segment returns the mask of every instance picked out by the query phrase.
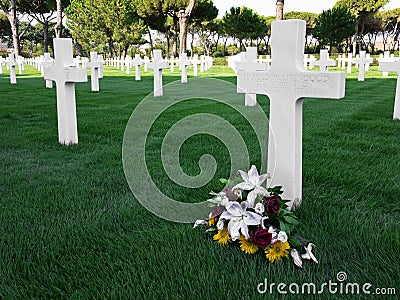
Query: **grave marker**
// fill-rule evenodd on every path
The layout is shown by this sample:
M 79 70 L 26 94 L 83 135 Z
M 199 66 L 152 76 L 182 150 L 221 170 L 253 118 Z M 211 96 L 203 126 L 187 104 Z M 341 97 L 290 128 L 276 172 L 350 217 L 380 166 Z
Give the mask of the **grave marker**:
M 188 82 L 187 77 L 187 70 L 188 66 L 192 64 L 190 60 L 188 60 L 187 55 L 187 53 L 180 53 L 179 62 L 178 60 L 177 65 L 179 65 L 181 70 L 181 83 L 186 83 Z
M 320 51 L 320 58 L 319 60 L 314 62 L 314 66 L 318 66 L 320 70 L 320 72 L 328 72 L 328 67 L 331 66 L 336 66 L 336 64 L 335 60 L 329 58 L 329 54 L 328 50 L 324 49 L 323 49 L 321 50 Z
M 381 62 L 379 66 L 379 71 L 389 72 L 393 72 L 397 73 L 398 76 L 397 81 L 395 99 L 394 110 L 393 119 L 396 120 L 400 120 L 400 61 L 395 61 L 397 62 Z
M 140 55 L 141 54 L 135 54 L 135 59 L 133 60 L 133 64 L 135 67 L 135 79 L 136 81 L 140 81 L 141 80 L 141 76 L 140 69 L 141 65 L 145 64 L 144 63 L 141 58 Z
M 58 134 L 60 143 L 66 145 L 77 144 L 78 140 L 75 93 L 75 82 L 87 82 L 87 74 L 86 69 L 78 68 L 75 66 L 72 54 L 72 40 L 68 38 L 54 38 L 54 45 L 55 61 L 51 66 L 45 67 L 45 80 L 52 80 L 56 82 L 57 96 Z
M 51 54 L 46 52 L 45 54 L 44 52 L 43 60 L 41 64 L 41 68 L 43 71 L 45 67 L 47 67 L 51 66 L 54 61 L 51 57 L 50 55 Z M 46 88 L 53 88 L 53 84 L 52 80 L 45 80 Z M 43 73 L 42 75 L 44 75 L 44 70 Z
M 265 63 L 258 63 L 256 57 L 257 59 L 257 47 L 247 47 L 245 53 L 241 53 L 241 60 L 235 63 L 235 68 L 237 73 L 239 70 L 248 72 L 263 71 L 267 70 L 267 67 Z M 246 93 L 245 96 L 245 106 L 256 106 L 257 102 L 256 94 L 254 93 Z
M 360 53 L 359 58 L 354 59 L 353 62 L 357 63 L 359 65 L 358 74 L 358 81 L 364 81 L 365 75 L 366 65 L 371 63 L 373 59 L 369 58 L 369 60 L 366 56 L 366 51 L 360 51 Z
M 16 76 L 16 70 L 17 62 L 16 64 L 14 53 L 10 53 L 7 59 L 6 64 L 10 71 L 10 82 L 11 84 L 15 84 L 17 83 Z
M 272 65 L 268 71 L 238 71 L 238 92 L 247 93 L 263 94 L 268 96 L 270 100 L 270 115 L 268 161 L 268 171 L 272 174 L 268 181 L 268 186 L 283 186 L 284 191 L 283 198 L 291 200 L 289 208 L 300 204 L 302 197 L 302 105 L 304 97 L 319 98 L 343 98 L 345 91 L 345 75 L 342 71 L 338 73 L 320 72 L 309 72 L 303 66 L 306 25 L 306 21 L 300 20 L 272 21 L 271 47 L 272 51 Z
M 91 91 L 96 92 L 100 91 L 99 90 L 99 81 L 100 75 L 99 77 L 100 72 L 99 70 L 104 68 L 104 67 L 103 63 L 98 60 L 98 56 L 97 52 L 90 52 L 90 62 L 85 65 L 91 69 Z
M 198 65 L 202 63 L 201 62 L 198 58 L 198 54 L 194 54 L 192 58 L 192 64 L 194 69 L 193 73 L 194 72 L 193 76 L 197 77 L 198 75 Z
M 148 62 L 148 67 L 154 70 L 154 97 L 164 96 L 163 95 L 162 72 L 163 68 L 164 69 L 170 68 L 168 62 L 163 61 L 162 58 L 162 51 L 160 50 L 153 50 L 153 61 L 149 63 Z

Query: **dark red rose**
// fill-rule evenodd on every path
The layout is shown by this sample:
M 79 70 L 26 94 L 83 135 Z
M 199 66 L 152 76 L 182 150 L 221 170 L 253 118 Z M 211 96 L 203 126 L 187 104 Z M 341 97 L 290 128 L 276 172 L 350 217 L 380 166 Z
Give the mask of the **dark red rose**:
M 266 196 L 264 197 L 265 203 L 265 210 L 268 214 L 269 215 L 273 215 L 278 214 L 278 213 L 280 209 L 280 200 L 278 196 Z
M 257 228 L 254 233 L 253 238 L 253 243 L 258 246 L 262 248 L 264 248 L 270 244 L 271 243 L 272 235 L 272 234 L 268 232 L 268 230 L 260 228 Z

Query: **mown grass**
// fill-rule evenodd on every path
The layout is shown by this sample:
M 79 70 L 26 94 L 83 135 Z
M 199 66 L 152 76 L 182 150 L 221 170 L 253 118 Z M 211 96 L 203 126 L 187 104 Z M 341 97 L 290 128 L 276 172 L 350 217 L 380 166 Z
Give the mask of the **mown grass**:
M 323 295 L 292 295 L 258 294 L 256 286 L 266 278 L 270 282 L 296 283 L 313 282 L 318 286 L 330 280 L 337 283 L 336 274 L 341 271 L 348 273 L 348 282 L 371 283 L 374 287 L 395 287 L 399 293 L 400 272 L 398 266 L 399 233 L 400 157 L 400 123 L 392 120 L 396 77 L 382 78 L 375 67 L 367 74 L 365 82 L 357 82 L 355 72 L 347 77 L 346 98 L 341 100 L 304 99 L 303 159 L 303 203 L 297 213 L 301 220 L 300 232 L 315 243 L 319 264 L 305 264 L 302 270 L 289 263 L 269 265 L 262 256 L 248 256 L 235 247 L 220 248 L 203 230 L 193 230 L 191 224 L 178 224 L 163 220 L 151 214 L 135 200 L 125 179 L 121 157 L 122 143 L 125 127 L 133 110 L 152 89 L 152 74 L 144 74 L 140 83 L 116 69 L 107 68 L 98 93 L 91 93 L 89 83 L 76 84 L 79 144 L 68 147 L 58 145 L 55 90 L 44 89 L 44 80 L 29 66 L 26 75 L 18 77 L 18 85 L 9 85 L 8 72 L 0 76 L 0 298 L 5 299 L 77 299 L 293 299 L 374 299 L 377 295 L 330 294 L 327 290 Z M 215 138 L 200 136 L 191 139 L 182 148 L 182 166 L 189 174 L 198 172 L 197 160 L 204 151 L 211 152 L 220 164 L 216 178 L 206 188 L 183 192 L 192 199 L 205 200 L 209 189 L 217 189 L 217 179 L 228 174 L 229 157 L 227 151 Z M 154 130 L 163 134 L 177 120 L 195 112 L 208 112 L 223 116 L 234 122 L 241 122 L 241 117 L 224 106 L 205 99 L 194 99 L 171 109 L 154 124 Z M 149 167 L 160 189 L 171 196 L 178 192 L 165 175 L 158 157 L 160 141 L 155 139 L 147 144 L 151 161 Z M 241 131 L 250 149 L 252 163 L 260 164 L 259 149 L 252 146 L 254 138 L 245 123 Z M 215 67 L 203 75 L 235 82 L 234 72 L 225 67 Z M 165 71 L 164 84 L 180 79 L 178 74 Z M 268 114 L 268 97 L 258 96 L 261 105 Z

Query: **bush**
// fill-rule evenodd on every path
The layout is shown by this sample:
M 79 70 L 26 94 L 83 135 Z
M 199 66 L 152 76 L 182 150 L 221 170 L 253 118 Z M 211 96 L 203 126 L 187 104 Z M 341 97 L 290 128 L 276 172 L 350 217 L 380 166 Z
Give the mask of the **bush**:
M 218 58 L 214 58 L 213 65 L 222 66 L 226 66 L 228 65 L 227 60 L 227 58 L 223 57 L 216 57 Z

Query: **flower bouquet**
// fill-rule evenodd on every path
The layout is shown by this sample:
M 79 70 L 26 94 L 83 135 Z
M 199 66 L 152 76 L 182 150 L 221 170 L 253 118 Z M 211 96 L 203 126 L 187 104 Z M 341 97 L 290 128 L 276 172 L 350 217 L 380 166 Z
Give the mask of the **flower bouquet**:
M 208 200 L 212 207 L 208 220 L 196 220 L 194 228 L 204 224 L 208 227 L 207 232 L 214 232 L 213 239 L 223 246 L 237 241 L 240 245 L 240 249 L 247 254 L 254 254 L 261 251 L 271 263 L 279 261 L 290 256 L 297 267 L 302 267 L 303 259 L 310 260 L 319 263 L 312 252 L 315 245 L 295 233 L 295 228 L 299 221 L 293 212 L 286 209 L 287 200 L 283 200 L 280 196 L 283 192 L 280 186 L 267 189 L 261 186 L 267 178 L 268 174 L 259 175 L 257 168 L 253 165 L 248 172 L 238 170 L 243 181 L 235 185 L 224 179 L 220 181 L 226 186 L 234 186 L 230 188 L 226 187 L 219 193 L 210 192 L 214 197 Z

